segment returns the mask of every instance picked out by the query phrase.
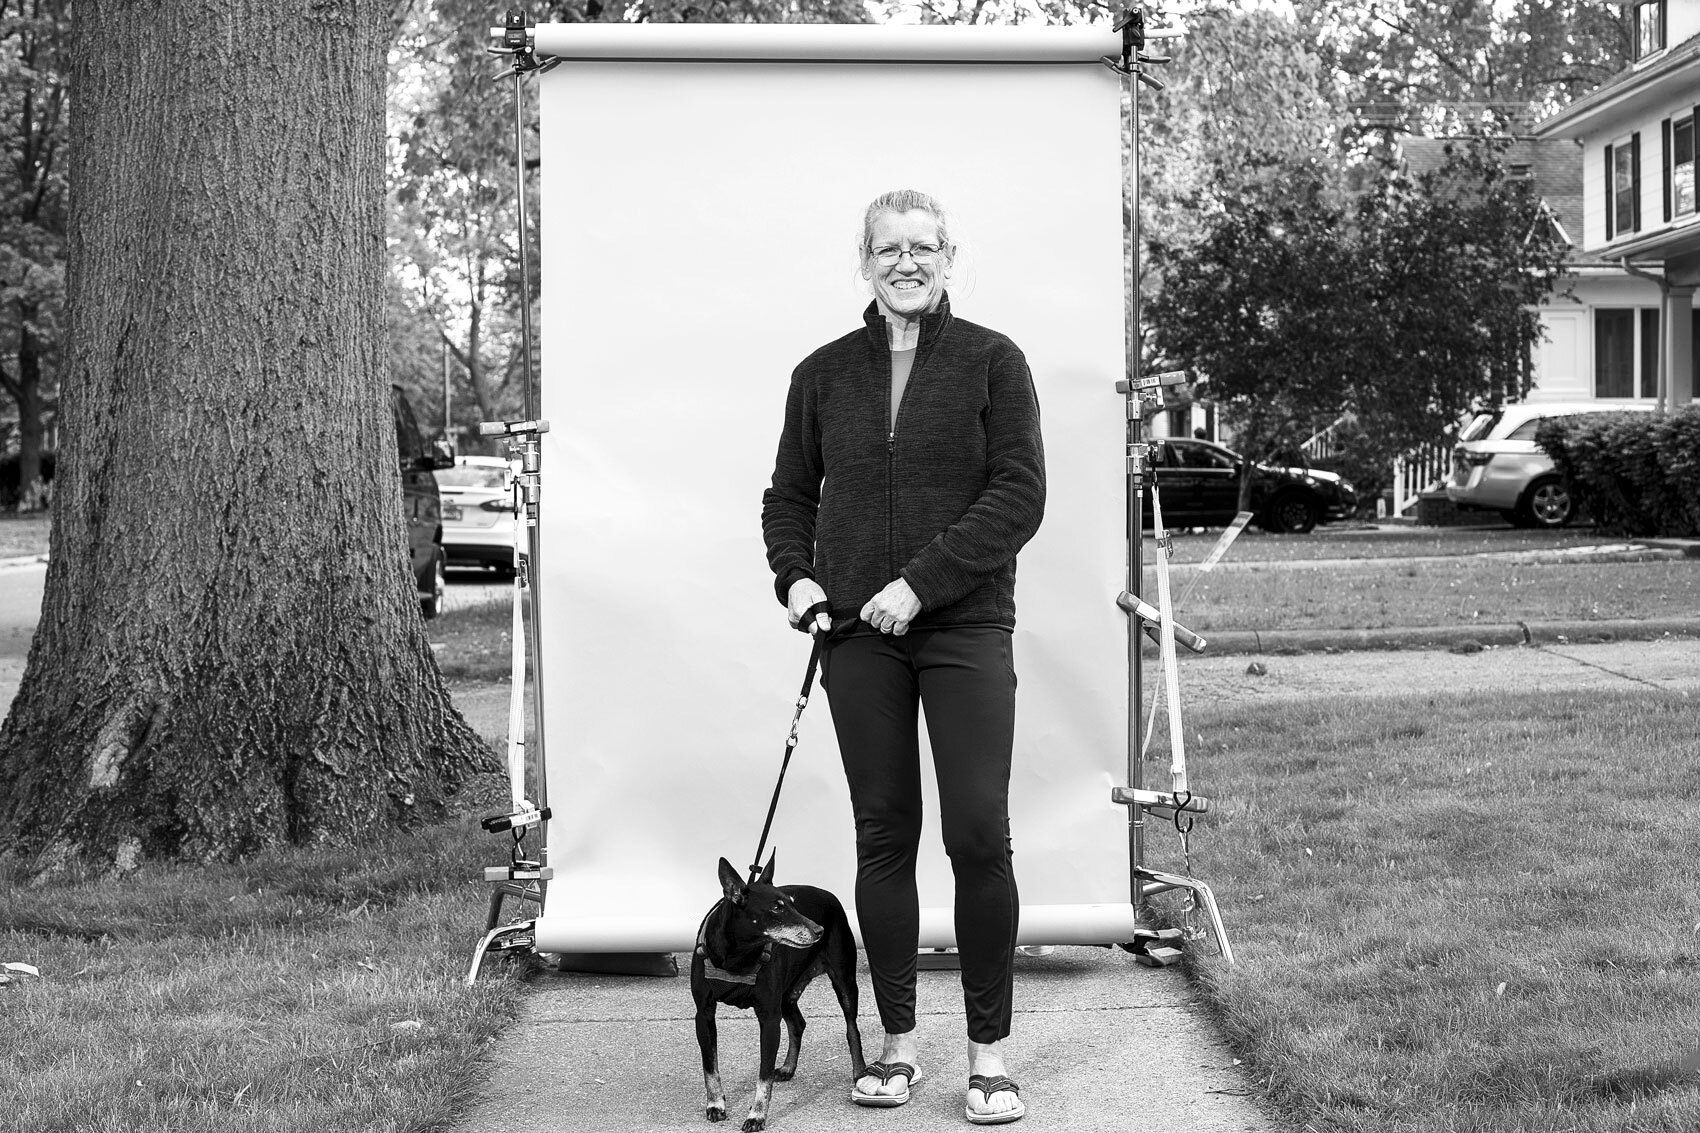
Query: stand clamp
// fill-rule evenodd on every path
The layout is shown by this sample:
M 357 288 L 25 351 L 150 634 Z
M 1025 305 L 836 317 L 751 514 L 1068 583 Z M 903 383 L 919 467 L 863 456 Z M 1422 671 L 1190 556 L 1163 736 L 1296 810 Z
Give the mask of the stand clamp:
M 487 49 L 490 54 L 510 57 L 513 65 L 509 73 L 516 75 L 546 71 L 561 62 L 555 57 L 539 57 L 535 50 L 535 20 L 522 9 L 508 9 L 504 15 L 503 26 L 490 28 L 492 43 Z
M 1146 29 L 1143 9 L 1132 7 L 1126 11 L 1113 26 L 1113 30 L 1121 32 L 1123 37 L 1121 57 L 1103 56 L 1101 62 L 1121 75 L 1129 75 L 1155 90 L 1163 90 L 1165 85 L 1142 69 L 1145 65 L 1160 65 L 1172 61 L 1170 56 L 1148 56 L 1143 53 L 1148 39 L 1178 38 L 1186 33 L 1183 28 Z

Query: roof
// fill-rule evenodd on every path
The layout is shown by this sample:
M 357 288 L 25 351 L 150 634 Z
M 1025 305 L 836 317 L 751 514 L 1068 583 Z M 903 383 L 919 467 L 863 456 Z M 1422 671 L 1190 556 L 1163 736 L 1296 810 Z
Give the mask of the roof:
M 1582 250 L 1584 206 L 1583 150 L 1578 142 L 1565 138 L 1540 138 L 1521 137 L 1511 139 L 1501 158 L 1508 167 L 1526 166 L 1535 191 L 1557 225 L 1562 238 L 1572 246 L 1565 263 L 1570 267 L 1618 267 L 1617 262 Z M 1410 136 L 1400 139 L 1401 159 L 1407 171 L 1414 177 L 1440 168 L 1446 160 L 1446 147 L 1466 140 Z
M 1629 115 L 1644 109 L 1639 102 L 1651 103 L 1669 93 L 1676 94 L 1693 85 L 1697 76 L 1691 71 L 1700 71 L 1700 32 L 1648 60 L 1632 65 L 1536 125 L 1533 131 L 1538 138 L 1575 138 L 1600 127 L 1600 119 L 1608 115 Z

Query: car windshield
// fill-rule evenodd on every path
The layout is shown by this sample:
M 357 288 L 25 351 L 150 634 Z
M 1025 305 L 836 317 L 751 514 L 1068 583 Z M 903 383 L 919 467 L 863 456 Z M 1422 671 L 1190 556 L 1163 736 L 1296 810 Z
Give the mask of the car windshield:
M 440 486 L 506 489 L 509 473 L 507 467 L 497 466 L 459 465 L 452 469 L 439 470 L 435 475 Z
M 1500 419 L 1503 414 L 1498 411 L 1478 414 L 1462 431 L 1458 438 L 1460 442 L 1479 440 L 1486 436 Z

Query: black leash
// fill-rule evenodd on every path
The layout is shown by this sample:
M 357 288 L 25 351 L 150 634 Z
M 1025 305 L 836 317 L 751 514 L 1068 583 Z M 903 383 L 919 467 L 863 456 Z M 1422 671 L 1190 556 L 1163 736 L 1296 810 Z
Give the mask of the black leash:
M 764 824 L 754 861 L 750 868 L 750 882 L 754 883 L 762 872 L 761 862 L 791 756 L 798 742 L 798 726 L 812 690 L 824 645 L 828 639 L 846 636 L 860 623 L 852 618 L 840 623 L 825 631 L 810 632 L 820 614 L 830 614 L 830 605 L 823 600 L 810 607 L 799 621 L 797 627 L 801 632 L 811 633 L 813 641 L 810 658 L 785 745 L 782 764 Z

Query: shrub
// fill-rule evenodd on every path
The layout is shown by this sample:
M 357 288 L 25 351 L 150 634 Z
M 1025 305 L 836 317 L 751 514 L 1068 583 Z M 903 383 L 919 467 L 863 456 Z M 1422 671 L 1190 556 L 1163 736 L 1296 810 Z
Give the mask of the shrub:
M 44 494 L 50 494 L 50 485 L 54 476 L 56 458 L 54 452 L 43 452 L 40 459 L 40 480 L 31 493 L 32 485 L 20 485 L 19 457 L 17 453 L 0 454 L 0 507 L 15 508 L 22 503 L 28 502 L 37 507 L 46 505 L 42 501 Z
M 1602 527 L 1633 536 L 1691 536 L 1700 534 L 1700 404 L 1693 404 L 1666 416 L 1637 413 L 1600 413 L 1547 419 L 1537 430 L 1536 441 L 1551 457 L 1558 472 L 1569 481 Z

